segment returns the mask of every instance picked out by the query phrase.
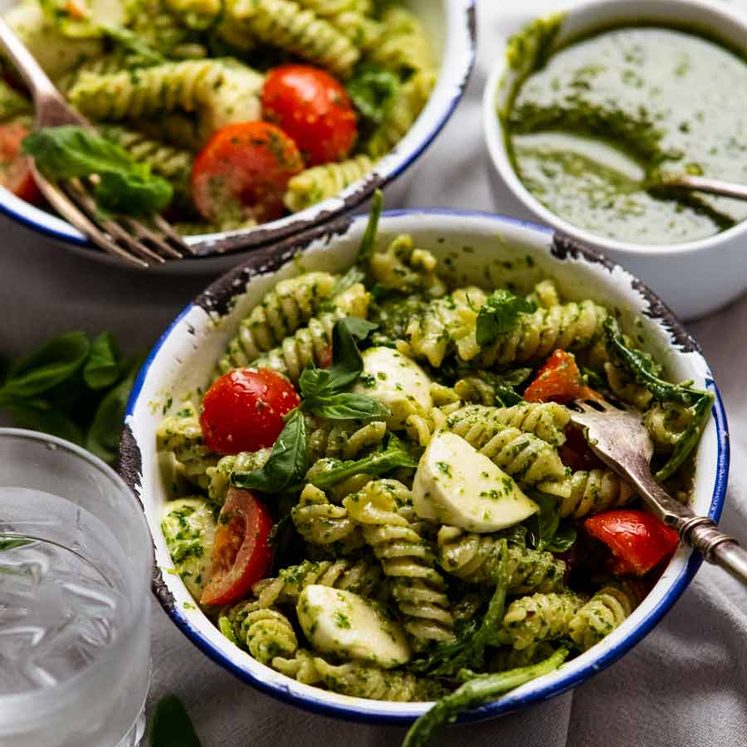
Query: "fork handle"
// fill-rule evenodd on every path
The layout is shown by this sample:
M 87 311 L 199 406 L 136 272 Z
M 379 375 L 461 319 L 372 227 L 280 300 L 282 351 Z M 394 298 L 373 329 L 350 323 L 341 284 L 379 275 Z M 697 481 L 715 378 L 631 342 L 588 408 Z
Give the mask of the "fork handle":
M 699 551 L 707 562 L 717 565 L 728 572 L 735 578 L 747 584 L 747 551 L 741 547 L 736 539 L 720 531 L 714 522 L 706 517 L 694 517 L 683 521 L 677 527 L 682 541 Z

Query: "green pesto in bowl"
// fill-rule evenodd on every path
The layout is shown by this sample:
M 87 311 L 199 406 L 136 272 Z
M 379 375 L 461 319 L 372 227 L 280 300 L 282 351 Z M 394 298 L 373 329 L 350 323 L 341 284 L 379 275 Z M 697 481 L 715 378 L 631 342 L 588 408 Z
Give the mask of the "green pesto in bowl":
M 549 210 L 577 227 L 621 241 L 651 245 L 674 244 L 710 237 L 747 218 L 747 202 L 665 189 L 655 186 L 664 178 L 688 173 L 747 183 L 747 106 L 743 103 L 747 85 L 747 62 L 738 52 L 695 31 L 651 25 L 623 26 L 602 30 L 554 49 L 552 43 L 563 19 L 559 17 L 532 24 L 509 44 L 509 65 L 522 71 L 502 118 L 513 167 L 526 188 Z

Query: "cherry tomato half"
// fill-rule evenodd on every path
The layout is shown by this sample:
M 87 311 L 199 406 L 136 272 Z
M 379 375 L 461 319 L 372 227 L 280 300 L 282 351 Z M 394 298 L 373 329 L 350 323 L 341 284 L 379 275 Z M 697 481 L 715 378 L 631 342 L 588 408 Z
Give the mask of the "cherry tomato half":
M 0 126 L 0 184 L 20 198 L 35 205 L 42 202 L 42 197 L 32 176 L 29 158 L 21 154 L 21 144 L 23 140 L 29 133 L 31 129 L 20 123 L 12 123 Z
M 203 590 L 200 601 L 205 605 L 225 605 L 239 600 L 248 594 L 253 584 L 265 577 L 270 568 L 272 556 L 269 540 L 273 522 L 268 510 L 251 492 L 232 486 L 228 491 L 225 503 L 219 515 L 215 536 L 210 579 Z
M 641 576 L 647 573 L 662 561 L 673 553 L 678 544 L 678 536 L 677 532 L 646 511 L 633 509 L 619 509 L 601 513 L 586 519 L 583 524 L 587 533 L 609 547 L 615 560 L 611 569 L 616 575 L 630 575 Z
M 218 222 L 223 218 L 235 220 L 254 219 L 261 223 L 276 219 L 284 213 L 283 196 L 289 179 L 304 168 L 303 160 L 294 141 L 275 125 L 256 121 L 228 125 L 216 131 L 195 158 L 191 178 L 191 191 L 197 209 L 207 220 Z
M 273 444 L 284 427 L 283 416 L 300 404 L 300 398 L 290 381 L 280 374 L 270 369 L 239 368 L 232 370 L 215 381 L 203 397 L 203 409 L 200 419 L 205 445 L 212 451 L 219 454 L 236 454 L 243 451 L 253 451 Z
M 357 138 L 357 118 L 352 104 L 343 86 L 325 71 L 308 65 L 288 64 L 270 70 L 266 77 L 262 95 L 263 115 L 267 120 L 275 123 L 296 142 L 307 163 L 311 166 L 333 161 L 340 161 L 348 156 Z

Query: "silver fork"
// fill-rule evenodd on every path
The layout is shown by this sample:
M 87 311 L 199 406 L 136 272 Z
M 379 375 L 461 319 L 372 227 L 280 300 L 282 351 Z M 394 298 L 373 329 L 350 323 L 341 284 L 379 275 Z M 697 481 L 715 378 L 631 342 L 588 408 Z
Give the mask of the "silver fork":
M 571 407 L 571 422 L 584 430 L 589 444 L 596 455 L 613 470 L 631 483 L 644 500 L 649 509 L 666 524 L 676 529 L 682 542 L 698 550 L 708 562 L 719 566 L 741 581 L 747 584 L 747 553 L 735 539 L 721 532 L 710 518 L 696 515 L 689 507 L 669 496 L 655 480 L 649 466 L 654 450 L 653 443 L 641 419 L 640 413 L 631 410 L 618 408 L 607 402 L 589 399 L 575 401 Z
M 43 195 L 54 209 L 104 251 L 138 267 L 146 268 L 152 263 L 162 264 L 166 259 L 180 259 L 194 253 L 168 222 L 160 216 L 153 217 L 151 225 L 128 217 L 116 221 L 100 215 L 90 191 L 90 182 L 78 179 L 68 180 L 55 184 L 49 181 L 32 165 L 33 175 Z M 88 121 L 72 109 L 22 42 L 4 20 L 0 17 L 0 45 L 14 64 L 31 93 L 35 111 L 35 128 L 65 125 L 75 125 L 93 129 Z

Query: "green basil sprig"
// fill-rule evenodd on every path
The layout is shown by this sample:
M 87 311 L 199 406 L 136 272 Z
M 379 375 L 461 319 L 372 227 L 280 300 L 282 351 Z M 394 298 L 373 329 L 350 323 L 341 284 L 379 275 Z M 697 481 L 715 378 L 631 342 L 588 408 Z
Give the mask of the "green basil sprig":
M 481 347 L 488 345 L 501 336 L 511 331 L 519 315 L 525 313 L 530 313 L 536 310 L 536 303 L 516 295 L 505 289 L 499 289 L 492 292 L 483 306 L 479 309 L 476 325 L 476 341 Z

